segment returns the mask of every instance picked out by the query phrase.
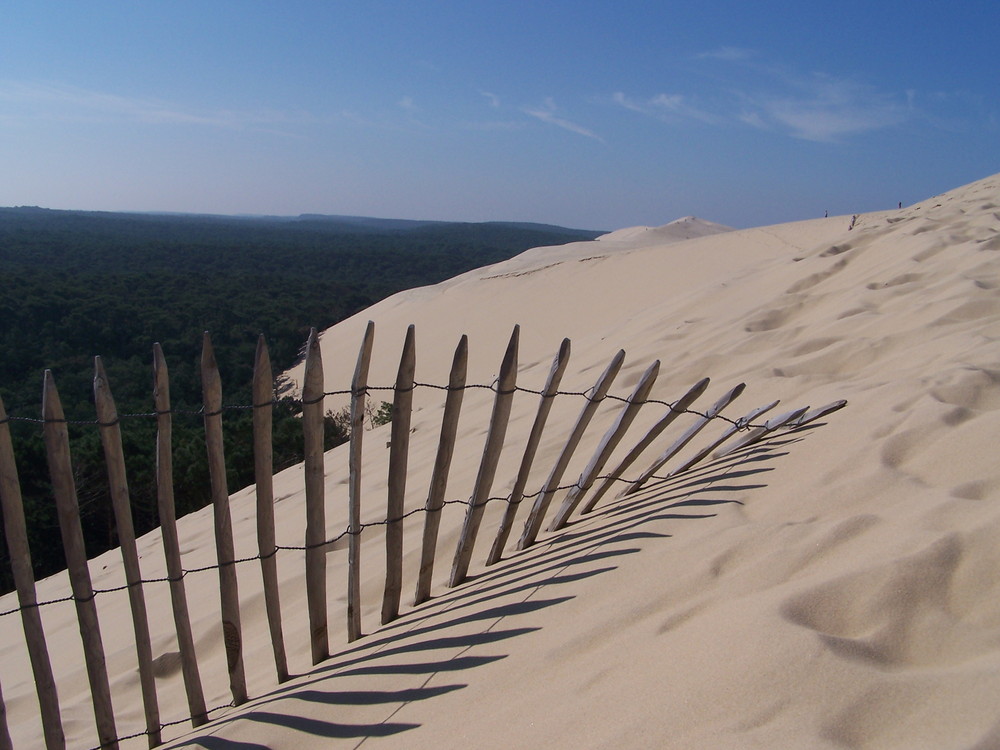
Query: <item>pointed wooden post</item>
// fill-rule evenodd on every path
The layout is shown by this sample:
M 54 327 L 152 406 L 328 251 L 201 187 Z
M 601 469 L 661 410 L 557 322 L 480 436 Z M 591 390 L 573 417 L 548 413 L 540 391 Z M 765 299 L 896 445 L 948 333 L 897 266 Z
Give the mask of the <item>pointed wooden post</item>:
M 766 405 L 756 408 L 739 419 L 733 424 L 728 426 L 719 437 L 682 464 L 668 473 L 667 477 L 673 477 L 689 470 L 700 462 L 719 446 L 739 431 L 743 429 L 761 415 L 774 408 L 780 402 L 776 400 Z
M 785 413 L 766 421 L 763 425 L 756 428 L 716 455 L 717 458 L 730 454 L 742 448 L 747 447 L 759 441 L 772 432 L 783 426 L 793 423 L 804 416 L 810 407 L 806 406 Z
M 500 560 L 514 523 L 518 507 L 521 501 L 548 416 L 554 403 L 554 399 L 568 364 L 571 346 L 569 338 L 564 338 L 557 354 L 553 361 L 547 380 L 541 394 L 537 411 L 529 436 L 515 483 L 489 555 L 485 564 L 490 565 Z
M 324 379 L 321 355 L 316 329 L 312 328 L 308 338 L 302 393 L 306 519 L 305 544 L 305 571 L 312 663 L 317 664 L 329 657 L 326 579 L 326 550 L 324 436 L 323 412 L 324 392 Z
M 149 746 L 154 747 L 161 743 L 161 729 L 153 668 L 148 616 L 142 585 L 142 578 L 136 544 L 118 414 L 101 358 L 95 357 L 95 371 L 93 386 L 97 417 L 107 470 L 118 539 L 123 562 L 133 623 L 141 691 Z
M 606 432 L 593 456 L 581 474 L 577 482 L 569 491 L 550 526 L 550 531 L 555 531 L 564 527 L 575 509 L 585 494 L 591 487 L 644 404 L 654 384 L 659 371 L 660 363 L 657 359 L 643 374 L 615 422 Z
M 181 661 L 182 673 L 192 724 L 196 727 L 208 722 L 208 716 L 197 661 L 185 589 L 177 528 L 173 484 L 172 451 L 172 427 L 168 369 L 160 344 L 155 342 L 153 349 L 154 359 L 154 400 L 157 417 L 157 463 L 156 474 L 158 511 L 174 621 Z
M 451 587 L 457 586 L 466 579 L 477 534 L 494 479 L 504 440 L 516 386 L 519 334 L 519 326 L 515 325 L 501 365 L 497 383 L 497 390 L 481 462 L 453 562 L 449 583 Z
M 641 476 L 624 491 L 622 495 L 632 494 L 637 491 L 665 464 L 719 414 L 727 406 L 741 394 L 746 386 L 742 382 L 722 396 L 709 410 L 705 415 L 701 417 L 656 460 L 651 467 L 644 472 Z
M 620 370 L 625 356 L 624 350 L 619 350 L 594 385 L 562 451 L 551 471 L 527 518 L 524 529 L 517 545 L 518 550 L 524 550 L 535 542 L 546 512 L 572 457 L 597 409 L 606 396 L 614 379 Z
M 0 506 L 8 552 L 19 605 L 22 624 L 41 714 L 43 734 L 47 750 L 60 750 L 66 746 L 61 720 L 58 697 L 39 611 L 21 493 L 7 416 L 3 402 L 0 397 Z
M 401 594 L 403 542 L 403 521 L 406 479 L 415 367 L 415 328 L 411 324 L 407 330 L 394 388 L 394 395 L 391 416 L 390 450 L 388 474 L 386 524 L 386 576 L 381 615 L 381 624 L 387 624 L 398 617 Z
M 258 338 L 252 382 L 254 459 L 256 500 L 257 537 L 265 605 L 278 683 L 286 682 L 289 676 L 281 623 L 281 615 L 276 558 L 273 488 L 273 460 L 272 431 L 274 394 L 270 358 L 265 338 L 262 333 Z
M 463 334 L 456 348 L 451 369 L 438 446 L 427 499 L 425 505 L 425 524 L 422 541 L 421 559 L 414 599 L 414 606 L 429 599 L 442 508 L 453 454 L 467 374 L 468 350 L 468 338 Z
M 699 397 L 704 393 L 710 382 L 709 378 L 704 378 L 688 390 L 686 394 L 673 404 L 669 406 L 666 413 L 630 451 L 614 470 L 610 472 L 581 509 L 581 514 L 589 513 L 596 504 L 621 477 L 624 472 L 631 466 L 657 437 Z
M 347 603 L 347 619 L 348 641 L 352 642 L 362 636 L 360 574 L 361 524 L 361 480 L 365 406 L 369 368 L 372 352 L 375 326 L 373 321 L 368 321 L 352 379 L 350 412 L 351 426 L 349 453 L 349 531 Z
M 847 400 L 838 400 L 830 403 L 807 412 L 798 419 L 786 425 L 791 428 L 797 428 L 810 423 L 820 418 L 843 408 L 848 404 Z
M 2 694 L 2 690 L 0 690 L 0 750 L 13 750 L 13 743 L 9 731 L 6 706 Z
M 247 695 L 242 648 L 242 633 L 233 535 L 226 474 L 222 425 L 222 398 L 221 381 L 209 334 L 204 332 L 201 368 L 203 395 L 204 422 L 211 486 L 217 557 L 219 572 L 222 625 L 231 693 L 235 706 L 247 701 Z
M 102 746 L 118 748 L 118 741 L 104 652 L 80 519 L 79 508 L 72 468 L 67 424 L 51 370 L 45 370 L 42 408 L 44 424 L 43 431 L 49 469 L 72 591 L 76 607 L 99 739 Z

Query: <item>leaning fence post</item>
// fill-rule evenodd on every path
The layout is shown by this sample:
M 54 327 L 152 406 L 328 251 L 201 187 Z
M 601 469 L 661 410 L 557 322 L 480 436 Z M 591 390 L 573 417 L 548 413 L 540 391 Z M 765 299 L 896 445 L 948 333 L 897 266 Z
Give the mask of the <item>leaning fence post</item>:
M 679 438 L 665 451 L 658 458 L 644 473 L 623 492 L 622 496 L 635 493 L 665 464 L 719 414 L 727 406 L 739 396 L 746 387 L 744 383 L 740 383 L 725 394 Z
M 132 617 L 141 689 L 149 747 L 161 744 L 161 730 L 153 667 L 148 617 L 136 544 L 118 415 L 103 363 L 98 355 L 95 359 L 95 373 L 93 383 L 96 411 L 108 475 L 109 487 L 125 574 Z
M 6 706 L 0 689 L 0 750 L 13 750 L 13 743 L 9 732 Z
M 568 365 L 571 345 L 569 338 L 564 338 L 557 354 L 553 361 L 547 380 L 540 396 L 537 412 L 532 426 L 512 492 L 499 527 L 486 563 L 492 565 L 500 560 L 514 523 L 517 511 L 523 495 L 546 422 L 563 376 Z
M 591 459 L 581 474 L 577 482 L 569 491 L 552 522 L 549 530 L 554 531 L 563 528 L 568 521 L 570 516 L 594 482 L 641 408 L 645 403 L 658 375 L 660 363 L 657 359 L 644 373 L 612 426 L 608 429 Z
M 352 380 L 350 413 L 351 423 L 349 454 L 349 496 L 347 618 L 348 641 L 352 642 L 362 636 L 360 577 L 361 519 L 361 481 L 364 411 L 367 387 L 367 382 L 374 337 L 374 322 L 368 321 Z
M 44 424 L 43 431 L 49 469 L 72 591 L 75 602 L 99 738 L 102 746 L 117 748 L 118 743 L 104 652 L 80 519 L 79 507 L 71 462 L 67 424 L 51 370 L 45 370 L 42 408 Z
M 809 406 L 804 406 L 772 418 L 739 439 L 734 444 L 719 452 L 718 457 L 728 455 L 742 448 L 747 447 L 761 440 L 767 435 L 782 426 L 792 423 L 801 418 L 809 411 Z
M 324 434 L 323 410 L 324 392 L 324 381 L 321 354 L 316 329 L 312 328 L 309 335 L 303 380 L 302 401 L 304 444 L 304 466 L 306 511 L 305 552 L 305 571 L 312 663 L 317 664 L 329 656 L 326 584 L 326 552 Z
M 58 697 L 39 611 L 25 521 L 23 503 L 9 428 L 9 422 L 2 399 L 0 397 L 0 504 L 6 540 L 25 639 L 39 703 L 45 745 L 48 750 L 59 750 L 65 747 L 65 738 L 61 721 Z
M 710 453 L 740 430 L 747 429 L 754 419 L 774 408 L 780 402 L 776 400 L 770 403 L 755 409 L 745 415 L 729 426 L 713 441 L 704 447 L 678 467 L 668 472 L 667 477 L 674 477 L 689 470 L 706 458 Z
M 381 624 L 387 624 L 398 617 L 402 579 L 403 523 L 406 477 L 415 369 L 415 327 L 411 324 L 407 329 L 394 388 L 391 422 L 390 450 L 387 487 L 387 503 L 385 541 L 386 545 L 386 577 L 381 616 Z
M 222 400 L 221 381 L 209 334 L 204 332 L 201 368 L 203 392 L 204 421 L 213 506 L 217 557 L 219 572 L 222 625 L 231 693 L 236 706 L 248 700 L 244 670 L 237 575 L 235 565 L 235 554 L 225 464 L 222 425 Z
M 414 606 L 429 599 L 442 508 L 452 459 L 467 376 L 468 340 L 467 335 L 462 335 L 453 357 L 438 446 L 427 499 L 425 505 L 425 523 L 422 541 L 421 559 L 414 599 Z
M 254 459 L 256 497 L 257 537 L 265 605 L 278 683 L 286 682 L 289 677 L 281 623 L 281 613 L 277 572 L 273 491 L 273 461 L 272 430 L 274 393 L 270 359 L 265 337 L 261 334 L 258 339 L 253 373 L 252 388 Z
M 525 526 L 517 546 L 519 550 L 525 549 L 535 542 L 545 514 L 562 477 L 584 433 L 599 405 L 604 399 L 623 363 L 625 354 L 624 350 L 619 350 L 595 384 L 559 457 L 535 502 L 526 521 Z
M 172 427 L 168 369 L 159 343 L 154 343 L 154 401 L 157 418 L 157 463 L 156 472 L 158 513 L 169 584 L 173 616 L 181 660 L 182 674 L 193 727 L 197 727 L 208 721 L 207 713 L 195 650 L 185 590 L 177 529 L 173 485 L 172 448 Z
M 667 412 L 636 444 L 614 470 L 609 473 L 599 487 L 581 508 L 581 514 L 585 514 L 591 511 L 596 504 L 611 487 L 614 483 L 618 481 L 626 469 L 632 465 L 656 438 L 706 390 L 710 382 L 709 378 L 703 378 L 676 402 L 668 406 Z
M 504 441 L 516 385 L 519 336 L 519 326 L 515 325 L 497 378 L 497 390 L 482 459 L 454 558 L 449 584 L 452 588 L 463 582 L 466 578 L 478 531 L 493 482 Z

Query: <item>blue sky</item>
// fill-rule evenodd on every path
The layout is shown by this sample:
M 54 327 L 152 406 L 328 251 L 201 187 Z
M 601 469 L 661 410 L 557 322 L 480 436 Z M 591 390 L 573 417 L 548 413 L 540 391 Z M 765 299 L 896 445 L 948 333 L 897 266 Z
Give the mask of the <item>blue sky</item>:
M 689 214 L 739 227 L 888 208 L 912 202 L 1000 171 L 1000 2 L 973 0 L 953 2 L 605 2 L 554 0 L 487 2 L 380 1 L 278 2 L 40 0 L 4 4 L 0 29 L 0 205 L 39 205 L 51 208 L 245 214 L 323 213 L 469 221 L 520 220 L 599 229 L 661 224 Z

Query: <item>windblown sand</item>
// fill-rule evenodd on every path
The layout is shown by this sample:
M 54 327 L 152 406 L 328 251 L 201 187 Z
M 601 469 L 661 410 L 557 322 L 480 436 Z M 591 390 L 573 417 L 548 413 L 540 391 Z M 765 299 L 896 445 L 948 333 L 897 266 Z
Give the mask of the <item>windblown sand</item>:
M 512 549 L 531 502 L 522 503 L 504 561 L 483 568 L 503 504 L 488 505 L 467 584 L 445 586 L 466 506 L 444 508 L 431 602 L 411 607 L 424 513 L 406 519 L 402 618 L 386 626 L 378 625 L 385 566 L 382 528 L 365 529 L 362 557 L 364 639 L 346 644 L 346 541 L 338 541 L 328 556 L 331 659 L 310 665 L 301 552 L 278 555 L 285 637 L 293 680 L 277 687 L 256 563 L 238 565 L 250 703 L 218 712 L 204 728 L 170 727 L 171 746 L 222 749 L 364 747 L 407 748 L 1000 748 L 1000 504 L 1000 295 L 1000 175 L 899 210 L 841 217 L 736 231 L 690 218 L 661 227 L 624 229 L 591 242 L 535 250 L 432 287 L 401 293 L 321 334 L 327 390 L 348 389 L 366 321 L 376 325 L 370 386 L 392 385 L 407 324 L 415 324 L 418 382 L 445 385 L 458 337 L 469 336 L 469 384 L 492 384 L 513 326 L 520 324 L 518 386 L 540 390 L 563 336 L 573 343 L 562 391 L 587 391 L 619 348 L 627 357 L 611 393 L 626 397 L 654 359 L 662 366 L 650 398 L 672 402 L 703 376 L 712 383 L 694 408 L 704 409 L 737 382 L 748 388 L 725 413 L 734 418 L 778 398 L 780 411 L 847 398 L 849 406 L 800 431 L 780 433 L 759 446 L 622 498 L 611 492 L 588 514 L 524 552 Z M 73 604 L 42 607 L 71 748 L 97 745 Z M 143 727 L 127 600 L 122 594 L 98 597 L 120 735 Z M 0 617 L 0 679 L 16 748 L 40 745 L 37 708 L 18 619 Z M 229 701 L 214 571 L 186 577 L 207 703 L 214 707 Z M 415 394 L 405 508 L 421 508 L 425 501 L 440 430 L 442 391 L 419 386 Z M 494 393 L 474 388 L 466 392 L 447 498 L 467 500 L 477 475 Z M 163 721 L 187 717 L 166 587 L 149 588 Z M 365 433 L 364 521 L 384 520 L 389 426 Z M 510 493 L 539 397 L 518 392 L 492 496 Z M 580 396 L 559 396 L 526 489 L 540 489 L 584 403 Z M 275 478 L 279 544 L 302 545 L 304 523 L 302 469 L 296 466 Z M 326 454 L 327 525 L 331 538 L 347 524 L 347 446 Z M 179 522 L 185 567 L 210 565 L 215 557 L 210 507 Z M 238 557 L 256 554 L 253 487 L 231 498 Z M 622 405 L 603 405 L 564 477 L 574 482 Z M 140 540 L 144 577 L 164 576 L 159 533 Z M 664 412 L 651 404 L 641 414 L 609 463 L 611 467 Z M 635 477 L 695 419 L 685 415 L 624 476 Z M 124 580 L 117 552 L 91 563 L 96 588 Z M 712 424 L 677 458 L 677 463 L 716 437 L 726 425 Z M 63 574 L 38 585 L 42 600 L 68 592 Z M 347 403 L 343 397 L 327 398 L 334 411 Z M 392 393 L 372 391 L 376 403 Z

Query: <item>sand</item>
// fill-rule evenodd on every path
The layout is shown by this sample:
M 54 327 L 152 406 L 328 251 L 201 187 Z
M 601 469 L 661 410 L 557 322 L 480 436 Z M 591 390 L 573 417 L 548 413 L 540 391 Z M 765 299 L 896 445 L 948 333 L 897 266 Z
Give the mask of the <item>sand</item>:
M 654 359 L 662 365 L 650 398 L 673 402 L 701 377 L 712 378 L 700 409 L 740 382 L 748 387 L 727 413 L 734 417 L 779 398 L 774 412 L 847 398 L 848 407 L 802 429 L 621 498 L 610 492 L 593 511 L 523 552 L 512 550 L 530 504 L 522 504 L 503 562 L 483 568 L 502 504 L 488 505 L 468 581 L 453 590 L 445 586 L 465 506 L 444 509 L 431 602 L 411 607 L 424 513 L 406 519 L 402 618 L 384 627 L 378 624 L 384 573 L 382 529 L 365 530 L 362 555 L 364 639 L 346 645 L 344 541 L 328 557 L 331 659 L 311 667 L 300 552 L 278 555 L 291 681 L 276 688 L 256 564 L 239 565 L 250 704 L 216 712 L 210 725 L 169 727 L 168 746 L 219 749 L 366 747 L 405 748 L 635 747 L 1000 748 L 1000 464 L 996 460 L 1000 399 L 1000 175 L 898 210 L 838 217 L 736 231 L 689 217 L 663 227 L 620 230 L 595 241 L 536 250 L 440 284 L 399 294 L 321 334 L 327 390 L 347 388 L 367 320 L 377 327 L 369 383 L 392 385 L 407 324 L 415 324 L 418 382 L 444 384 L 459 336 L 469 335 L 469 384 L 492 383 L 513 325 L 520 324 L 519 386 L 540 390 L 563 337 L 572 339 L 572 352 L 562 391 L 586 391 L 620 348 L 627 358 L 610 392 L 626 397 Z M 72 604 L 42 608 L 71 748 L 97 744 Z M 143 730 L 125 596 L 98 597 L 120 735 Z M 17 617 L 0 617 L 0 679 L 16 748 L 39 745 L 37 710 Z M 186 578 L 207 701 L 212 707 L 229 701 L 214 571 Z M 442 391 L 418 386 L 415 394 L 405 508 L 424 504 L 440 429 Z M 466 393 L 447 498 L 467 499 L 476 477 L 494 394 L 477 388 Z M 163 720 L 186 717 L 165 589 L 150 589 Z M 584 402 L 577 395 L 557 398 L 526 489 L 541 488 Z M 539 398 L 518 392 L 492 495 L 510 493 Z M 389 426 L 365 433 L 364 521 L 384 519 Z M 275 478 L 279 544 L 302 544 L 304 514 L 301 466 Z M 346 527 L 347 446 L 326 454 L 327 527 L 332 537 Z M 179 523 L 186 568 L 214 561 L 210 508 Z M 231 498 L 238 556 L 255 553 L 252 487 Z M 621 406 L 603 404 L 565 475 L 574 482 Z M 695 419 L 686 414 L 651 446 L 626 477 L 635 477 Z M 612 456 L 612 466 L 663 412 L 646 407 Z M 164 574 L 157 532 L 140 540 L 144 576 Z M 114 551 L 91 563 L 97 587 L 124 579 Z M 713 439 L 726 425 L 712 424 L 663 473 Z M 65 593 L 65 575 L 40 583 L 41 599 Z

